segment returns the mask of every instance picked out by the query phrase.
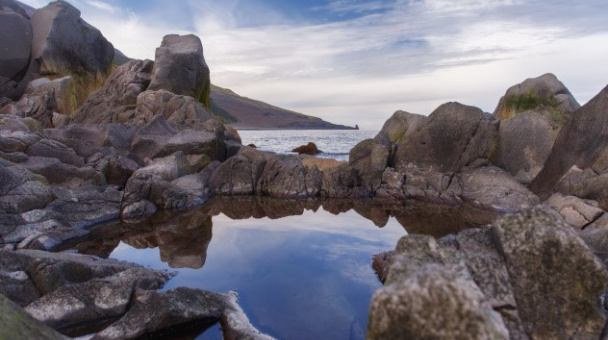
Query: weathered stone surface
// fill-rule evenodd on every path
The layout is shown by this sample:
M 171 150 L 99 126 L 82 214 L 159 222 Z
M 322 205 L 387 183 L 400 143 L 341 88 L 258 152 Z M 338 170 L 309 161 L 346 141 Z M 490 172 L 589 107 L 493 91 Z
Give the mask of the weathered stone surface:
M 81 19 L 79 11 L 67 2 L 57 1 L 35 11 L 31 18 L 31 24 L 33 29 L 32 50 L 32 59 L 38 72 L 44 76 L 61 77 L 69 75 L 73 77 L 75 85 L 75 107 L 82 105 L 91 92 L 102 86 L 106 78 L 113 58 L 114 48 L 103 36 L 99 31 Z
M 149 85 L 151 77 L 151 73 L 154 63 L 149 60 L 132 60 L 117 68 L 108 78 L 102 88 L 92 93 L 75 115 L 72 121 L 73 123 L 92 124 L 107 124 L 112 122 L 125 123 L 133 121 L 136 117 L 137 100 L 139 95 L 146 90 Z
M 49 157 L 58 159 L 60 162 L 78 167 L 82 167 L 85 165 L 82 157 L 78 156 L 74 150 L 59 142 L 49 139 L 43 139 L 29 146 L 24 153 L 31 157 Z
M 543 198 L 550 196 L 558 183 L 571 167 L 575 165 L 582 170 L 591 167 L 608 145 L 608 116 L 604 113 L 608 111 L 608 87 L 605 87 L 602 91 L 574 113 L 572 118 L 568 120 L 560 132 L 555 142 L 552 150 L 543 168 L 529 186 L 531 190 Z
M 221 164 L 213 174 L 210 180 L 209 185 L 215 194 L 224 195 L 254 195 L 257 182 L 262 171 L 257 169 L 254 162 L 244 156 L 238 155 L 230 158 Z
M 344 164 L 337 167 L 328 169 L 321 174 L 321 187 L 319 193 L 320 197 L 345 198 L 353 198 L 370 197 L 372 194 L 371 190 L 363 184 L 358 171 L 347 164 Z
M 403 138 L 398 142 L 393 161 L 395 170 L 406 170 L 410 168 L 418 168 L 441 173 L 456 172 L 479 159 L 487 159 L 492 153 L 497 141 L 497 127 L 492 118 L 484 114 L 480 109 L 456 103 L 449 103 L 439 106 L 423 123 L 415 121 L 420 124 L 419 128 L 405 134 Z
M 99 173 L 89 166 L 85 166 L 80 168 L 75 166 L 63 163 L 56 158 L 44 157 L 29 157 L 27 161 L 21 164 L 22 167 L 34 173 L 43 176 L 50 184 L 60 184 L 64 186 L 73 188 L 88 184 L 92 184 L 96 185 L 105 184 L 105 178 Z
M 512 86 L 500 100 L 494 112 L 494 116 L 499 119 L 510 119 L 525 111 L 543 109 L 549 110 L 547 117 L 560 125 L 564 123 L 572 113 L 580 107 L 578 103 L 562 82 L 557 79 L 555 75 L 548 73 L 536 78 L 530 78 L 519 84 Z
M 276 155 L 268 160 L 260 177 L 257 183 L 256 190 L 257 194 L 265 195 L 274 197 L 297 198 L 304 198 L 308 196 L 305 174 L 305 169 L 300 160 L 299 157 L 291 155 Z
M 381 133 L 387 133 L 389 140 L 393 143 L 401 143 L 408 139 L 413 132 L 421 128 L 426 123 L 427 117 L 421 115 L 400 111 L 396 111 L 384 124 L 380 132 Z
M 374 295 L 371 301 L 367 339 L 408 339 L 412 338 L 425 339 L 508 339 L 509 335 L 501 318 L 491 307 L 482 293 L 470 277 L 448 268 L 438 265 L 429 264 L 404 277 L 399 281 L 379 289 Z
M 534 339 L 597 339 L 603 331 L 606 317 L 600 307 L 599 298 L 605 291 L 608 274 L 602 264 L 576 234 L 555 211 L 547 208 L 531 208 L 499 218 L 492 228 L 492 233 L 498 248 L 504 258 L 520 316 L 527 334 Z
M 572 196 L 565 196 L 561 194 L 555 194 L 543 203 L 559 212 L 566 221 L 566 222 L 575 227 L 581 229 L 594 221 L 601 216 L 605 212 L 599 208 L 597 202 L 582 199 Z
M 30 316 L 17 305 L 0 293 L 0 328 L 2 331 L 2 339 L 29 339 L 52 340 L 64 340 L 68 338 L 58 333 L 54 330 L 34 319 Z
M 8 4 L 0 4 L 0 46 L 2 46 L 0 57 L 0 86 L 10 81 L 19 81 L 27 67 L 29 61 L 31 50 L 32 29 L 29 22 L 26 17 L 18 13 L 13 9 Z M 0 87 L 0 97 L 4 96 L 5 94 Z
M 604 264 L 608 267 L 608 214 L 605 213 L 595 221 L 582 230 L 579 235 L 594 253 L 601 259 Z
M 194 35 L 168 35 L 164 37 L 160 47 L 156 49 L 155 64 L 152 73 L 152 78 L 149 90 L 166 90 L 175 94 L 193 97 L 208 108 L 210 108 L 210 90 L 209 69 L 204 59 L 202 43 L 198 37 Z
M 184 154 L 178 151 L 172 155 L 161 159 L 156 159 L 149 165 L 136 171 L 127 182 L 122 208 L 123 216 L 128 218 L 143 217 L 134 215 L 139 212 L 149 213 L 154 210 L 146 201 L 150 202 L 160 208 L 174 210 L 181 210 L 203 204 L 210 194 L 208 183 L 211 173 L 202 172 L 193 174 L 193 169 Z M 128 207 L 134 203 L 136 207 Z
M 92 338 L 97 340 L 106 339 L 135 339 L 160 332 L 169 328 L 176 329 L 198 323 L 209 326 L 217 322 L 220 318 L 226 305 L 226 297 L 220 294 L 188 288 L 181 287 L 166 292 L 146 291 L 138 291 L 134 298 L 134 304 L 123 318 L 97 334 Z
M 533 206 L 540 203 L 538 197 L 531 192 L 525 187 L 519 183 L 503 170 L 498 168 L 491 166 L 464 170 L 461 175 L 457 176 L 453 179 L 448 191 L 467 200 L 476 202 L 485 207 L 494 209 L 500 211 L 508 211 L 512 212 L 520 210 L 521 208 Z
M 191 127 L 200 126 L 206 121 L 212 118 L 213 114 L 193 98 L 188 96 L 175 94 L 166 90 L 155 90 L 157 91 L 148 90 L 138 95 L 137 100 L 137 111 L 135 121 L 137 124 L 142 125 L 150 121 L 157 116 L 164 116 L 168 123 L 175 127 Z
M 46 180 L 42 177 L 31 172 L 20 166 L 7 166 L 0 162 L 0 211 L 12 213 L 18 213 L 40 208 L 42 208 L 55 198 Z
M 29 277 L 25 271 L 5 271 L 0 268 L 0 295 L 3 295 L 14 302 L 18 302 L 22 308 L 26 306 L 40 297 L 40 294 L 29 278 Z
M 555 191 L 564 195 L 575 196 L 584 199 L 595 200 L 604 210 L 608 210 L 608 173 L 597 174 L 593 169 L 589 168 L 583 170 L 574 165 L 571 169 L 569 169 L 559 182 L 555 189 Z
M 149 269 L 133 267 L 111 276 L 63 286 L 45 295 L 24 308 L 31 316 L 51 327 L 67 332 L 74 332 L 81 328 L 91 327 L 99 323 L 99 320 L 116 319 L 126 313 L 136 289 L 158 289 L 166 282 L 169 277 L 166 273 L 154 271 Z
M 499 136 L 498 146 L 495 156 L 491 159 L 496 165 L 504 169 L 518 181 L 524 184 L 530 183 L 535 176 L 540 172 L 551 151 L 554 142 L 561 126 L 553 122 L 541 113 L 532 111 L 519 114 L 512 118 L 501 121 L 498 132 Z

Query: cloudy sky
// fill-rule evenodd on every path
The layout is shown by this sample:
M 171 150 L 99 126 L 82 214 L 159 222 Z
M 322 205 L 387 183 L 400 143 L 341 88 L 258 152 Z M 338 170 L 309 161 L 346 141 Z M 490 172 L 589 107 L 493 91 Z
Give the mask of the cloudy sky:
M 339 123 L 377 130 L 396 109 L 427 115 L 443 102 L 456 101 L 492 112 L 507 88 L 528 78 L 552 72 L 568 87 L 582 105 L 608 84 L 608 2 L 604 0 L 352 0 L 164 0 L 70 0 L 82 13 L 83 18 L 98 29 L 119 49 L 130 57 L 153 59 L 155 50 L 164 35 L 171 33 L 195 33 L 201 37 L 214 84 L 229 88 L 242 95 Z M 48 1 L 21 0 L 34 7 L 43 7 Z

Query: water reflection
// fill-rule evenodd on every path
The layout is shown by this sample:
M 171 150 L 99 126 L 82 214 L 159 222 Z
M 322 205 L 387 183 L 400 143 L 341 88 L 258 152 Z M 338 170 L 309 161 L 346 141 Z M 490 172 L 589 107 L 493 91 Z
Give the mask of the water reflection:
M 177 269 L 178 273 L 164 289 L 185 286 L 221 292 L 232 290 L 238 290 L 241 305 L 254 325 L 270 335 L 286 339 L 364 339 L 369 302 L 373 293 L 380 285 L 370 265 L 370 256 L 383 251 L 393 249 L 398 239 L 407 233 L 424 233 L 439 237 L 463 229 L 488 223 L 495 218 L 494 214 L 463 205 L 458 207 L 418 202 L 400 202 L 376 200 L 290 200 L 259 197 L 215 198 L 200 208 L 179 214 L 160 213 L 145 221 L 134 224 L 115 224 L 94 228 L 87 237 L 64 247 L 75 248 L 80 252 L 135 262 L 157 269 Z M 217 330 L 211 330 L 199 337 L 206 339 L 222 338 Z

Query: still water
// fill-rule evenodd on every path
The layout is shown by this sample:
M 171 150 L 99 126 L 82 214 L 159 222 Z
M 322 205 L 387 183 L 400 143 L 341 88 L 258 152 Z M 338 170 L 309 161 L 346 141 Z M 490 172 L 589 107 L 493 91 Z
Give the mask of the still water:
M 266 151 L 270 151 L 281 154 L 288 154 L 295 148 L 313 141 L 322 153 L 316 156 L 326 158 L 334 158 L 341 161 L 347 161 L 349 152 L 358 142 L 375 136 L 378 131 L 364 130 L 243 130 L 239 132 L 244 145 L 255 144 L 258 149 Z
M 237 291 L 241 305 L 252 323 L 263 332 L 281 339 L 364 339 L 369 305 L 373 292 L 381 286 L 371 266 L 371 256 L 394 248 L 399 238 L 410 233 L 425 233 L 438 237 L 490 221 L 495 217 L 466 206 L 457 207 L 418 202 L 392 202 L 373 200 L 290 200 L 259 197 L 214 198 L 198 209 L 178 214 L 162 212 L 138 224 L 123 224 L 93 228 L 85 240 L 79 240 L 76 247 L 79 252 L 138 263 L 151 268 L 178 272 L 163 289 L 185 286 L 218 292 Z M 218 325 L 201 334 L 197 339 L 222 339 Z

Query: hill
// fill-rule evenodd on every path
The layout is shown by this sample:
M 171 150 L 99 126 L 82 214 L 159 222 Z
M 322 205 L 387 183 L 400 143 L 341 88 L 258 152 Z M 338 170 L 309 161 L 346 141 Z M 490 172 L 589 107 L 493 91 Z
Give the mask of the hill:
M 307 115 L 278 107 L 256 100 L 241 96 L 231 90 L 212 85 L 210 97 L 211 99 L 211 111 L 218 116 L 228 125 L 239 130 L 274 129 L 356 129 L 353 127 L 334 124 L 323 120 L 320 118 Z

